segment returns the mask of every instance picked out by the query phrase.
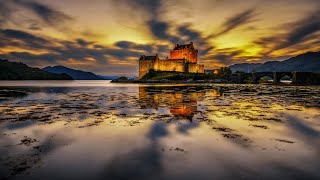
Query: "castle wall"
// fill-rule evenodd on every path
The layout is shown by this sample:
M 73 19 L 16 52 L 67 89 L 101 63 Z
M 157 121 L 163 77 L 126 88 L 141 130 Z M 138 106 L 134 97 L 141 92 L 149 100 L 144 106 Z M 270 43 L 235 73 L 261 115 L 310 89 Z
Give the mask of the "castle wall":
M 139 63 L 139 78 L 141 78 L 148 73 L 150 69 L 154 69 L 156 71 L 171 71 L 180 72 L 199 73 L 204 73 L 204 65 L 195 64 L 193 63 L 188 63 L 184 61 L 186 60 L 180 59 L 166 59 L 162 60 L 158 59 L 160 60 L 140 60 Z
M 193 63 L 197 63 L 197 58 L 198 50 L 182 49 L 180 50 L 174 50 L 170 51 L 170 59 L 185 59 L 189 62 Z
M 140 79 L 149 72 L 150 69 L 154 69 L 155 61 L 156 60 L 139 60 L 139 79 Z
M 185 60 L 177 60 L 168 59 L 164 60 L 156 60 L 154 67 L 154 70 L 159 71 L 170 71 L 183 72 L 187 72 L 187 63 L 186 65 Z
M 148 56 L 142 55 L 139 60 L 139 77 L 140 79 L 144 76 L 149 72 L 149 70 L 153 69 L 156 71 L 168 71 L 175 72 L 204 73 L 204 66 L 202 65 L 197 64 L 197 60 L 198 50 L 194 49 L 193 44 L 191 41 L 190 44 L 186 45 L 180 45 L 176 44 L 175 48 L 171 51 L 170 52 L 170 59 L 162 59 L 161 61 L 156 53 L 156 56 Z
M 188 72 L 191 73 L 204 73 L 204 65 L 195 64 L 191 63 L 189 63 L 188 66 Z

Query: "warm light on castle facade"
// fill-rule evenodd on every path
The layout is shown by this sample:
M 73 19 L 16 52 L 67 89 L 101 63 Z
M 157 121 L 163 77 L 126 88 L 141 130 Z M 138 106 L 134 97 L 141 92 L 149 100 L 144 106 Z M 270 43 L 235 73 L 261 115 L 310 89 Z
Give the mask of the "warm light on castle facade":
M 152 69 L 156 71 L 170 71 L 177 72 L 200 73 L 204 73 L 204 66 L 197 63 L 198 50 L 195 49 L 192 42 L 189 43 L 191 44 L 182 45 L 176 44 L 173 50 L 170 51 L 170 58 L 164 59 L 159 59 L 158 55 L 152 56 L 148 56 L 142 55 L 139 60 L 139 78 L 141 78 L 145 75 Z
M 193 44 L 193 42 L 190 42 L 192 43 L 186 45 L 182 45 L 176 44 L 174 49 L 170 51 L 170 59 L 184 59 L 191 63 L 197 63 L 197 60 L 198 50 L 194 49 Z

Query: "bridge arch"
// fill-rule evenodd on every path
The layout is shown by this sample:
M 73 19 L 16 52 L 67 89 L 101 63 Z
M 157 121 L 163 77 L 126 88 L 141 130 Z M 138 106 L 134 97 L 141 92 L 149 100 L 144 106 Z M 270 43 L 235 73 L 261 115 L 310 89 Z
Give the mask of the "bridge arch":
M 294 75 L 292 72 L 275 72 L 274 75 L 275 73 L 274 78 L 274 83 L 280 83 L 282 78 L 286 76 L 290 77 L 293 81 Z
M 257 72 L 253 73 L 244 73 L 231 75 L 227 78 L 233 82 L 240 83 L 244 83 L 246 79 L 251 79 L 249 80 L 254 82 L 252 83 L 259 83 L 259 81 L 262 77 L 267 76 L 273 79 L 273 83 L 275 84 L 280 83 L 281 78 L 285 77 L 286 76 L 290 77 L 292 79 L 292 83 L 290 84 L 320 84 L 320 73 L 306 72 Z
M 260 79 L 263 77 L 271 77 L 269 78 L 274 79 L 274 73 L 272 72 L 256 72 L 258 73 L 254 73 L 253 76 L 253 82 L 257 84 L 258 84 Z
M 253 80 L 253 78 L 251 77 L 253 77 L 251 73 L 243 73 L 245 74 L 241 74 L 240 77 L 240 83 L 246 83 Z

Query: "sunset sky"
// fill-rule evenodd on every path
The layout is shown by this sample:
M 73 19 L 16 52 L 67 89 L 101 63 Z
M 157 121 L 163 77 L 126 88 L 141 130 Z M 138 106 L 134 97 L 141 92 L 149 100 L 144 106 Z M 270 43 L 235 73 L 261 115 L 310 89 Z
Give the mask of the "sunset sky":
M 41 67 L 56 65 L 62 65 L 77 69 L 89 71 L 102 75 L 137 75 L 138 65 L 138 58 L 143 54 L 148 55 L 158 53 L 161 57 L 165 58 L 176 43 L 184 44 L 193 41 L 200 54 L 198 58 L 200 63 L 205 65 L 206 70 L 243 62 L 263 62 L 273 60 L 282 60 L 295 55 L 310 51 L 320 51 L 320 0 L 89 0 L 0 0 L 0 58 L 23 62 L 30 66 Z

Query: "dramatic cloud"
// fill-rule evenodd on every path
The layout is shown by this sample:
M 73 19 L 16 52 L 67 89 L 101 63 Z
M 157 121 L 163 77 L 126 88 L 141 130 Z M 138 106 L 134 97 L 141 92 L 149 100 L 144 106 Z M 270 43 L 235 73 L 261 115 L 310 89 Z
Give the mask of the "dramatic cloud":
M 209 38 L 220 36 L 225 34 L 241 26 L 243 26 L 254 21 L 256 17 L 256 13 L 255 13 L 254 9 L 249 9 L 237 14 L 236 14 L 231 17 L 224 22 L 220 29 L 222 29 L 217 33 L 215 33 L 208 37 L 211 37 Z
M 153 19 L 148 22 L 148 26 L 149 26 L 152 33 L 156 38 L 164 40 L 167 40 L 171 42 L 178 42 L 179 40 L 180 39 L 176 37 L 169 34 L 168 29 L 169 31 L 169 24 L 165 22 L 163 22 L 156 20 Z
M 180 35 L 187 37 L 187 41 L 199 41 L 197 40 L 202 39 L 202 36 L 200 32 L 196 31 L 191 29 L 191 25 L 184 25 L 179 27 L 178 27 L 177 31 L 181 34 Z
M 0 27 L 1 27 L 6 24 L 9 19 L 11 18 L 11 14 L 12 12 L 11 10 L 4 1 L 0 1 Z
M 262 37 L 254 41 L 254 44 L 263 47 L 264 50 L 261 52 L 261 56 L 265 58 L 277 58 L 271 54 L 277 51 L 284 50 L 288 53 L 285 55 L 293 54 L 302 48 L 317 48 L 316 50 L 320 49 L 319 37 L 320 33 L 320 17 L 318 16 L 319 12 L 317 11 L 316 13 L 312 13 L 301 19 L 293 22 L 284 24 L 281 28 L 286 28 L 288 31 L 284 33 L 274 34 L 264 37 Z M 291 50 L 287 48 L 293 49 Z
M 23 62 L 34 65 L 41 62 L 47 65 L 53 65 L 63 63 L 72 62 L 76 64 L 84 65 L 90 63 L 89 61 L 93 61 L 97 64 L 99 64 L 106 68 L 110 68 L 113 67 L 112 60 L 124 61 L 132 70 L 134 68 L 127 59 L 139 57 L 141 55 L 141 51 L 147 50 L 148 46 L 141 45 L 130 42 L 126 42 L 128 48 L 118 48 L 111 46 L 105 46 L 97 44 L 94 42 L 88 42 L 82 39 L 77 39 L 74 41 L 62 41 L 57 39 L 35 36 L 29 33 L 21 31 L 9 29 L 0 31 L 0 38 L 6 41 L 5 45 L 0 43 L 0 47 L 14 46 L 23 49 L 29 49 L 37 50 L 31 52 L 27 50 L 24 52 L 12 52 L 4 54 L 0 54 L 0 58 L 22 61 Z M 123 42 L 117 42 L 117 46 L 125 44 Z M 45 52 L 40 54 L 36 52 Z
M 4 30 L 0 30 L 1 36 L 8 38 L 12 40 L 17 40 L 25 42 L 31 45 L 32 46 L 37 46 L 41 44 L 47 43 L 49 42 L 45 39 L 38 37 L 37 37 L 33 35 L 22 31 L 10 29 L 6 29 Z
M 31 10 L 42 20 L 46 23 L 52 26 L 61 24 L 65 22 L 65 21 L 69 21 L 73 19 L 72 17 L 64 13 L 46 5 L 36 2 L 38 1 L 26 0 L 14 0 L 14 2 L 21 6 L 22 6 Z
M 154 49 L 152 45 L 148 45 L 138 44 L 133 42 L 125 41 L 118 41 L 120 42 L 116 42 L 115 45 L 116 46 L 123 49 L 131 49 L 144 52 L 145 53 L 151 53 L 155 50 Z
M 311 35 L 315 33 L 320 31 L 320 18 L 319 13 L 320 15 L 320 9 L 319 11 L 301 20 L 296 22 L 291 26 L 288 27 L 292 27 L 288 34 L 285 37 L 286 41 L 275 48 L 280 49 L 288 47 L 302 42 Z
M 228 65 L 236 63 L 241 59 L 238 58 L 244 58 L 240 56 L 243 52 L 243 50 L 241 50 L 233 48 L 229 48 L 225 49 L 216 49 L 214 54 L 207 57 L 208 60 L 204 61 L 204 63 L 209 64 L 215 64 L 219 65 L 224 64 L 228 64 Z
M 49 65 L 62 65 L 95 72 L 99 74 L 137 74 L 137 65 L 138 59 L 142 54 L 151 55 L 158 53 L 160 57 L 165 58 L 176 43 L 185 44 L 192 41 L 199 52 L 199 62 L 204 64 L 207 69 L 216 68 L 236 63 L 253 61 L 260 62 L 272 60 L 278 60 L 309 51 L 320 51 L 320 45 L 320 25 L 319 13 L 320 1 L 312 0 L 301 1 L 297 0 L 278 0 L 264 1 L 260 0 L 238 1 L 182 0 L 178 1 L 166 0 L 94 0 L 90 1 L 58 0 L 53 1 L 45 0 L 0 0 L 0 58 L 6 58 L 10 60 L 21 61 L 29 65 L 41 67 Z
M 157 17 L 162 4 L 161 5 L 161 0 L 151 0 L 153 1 L 147 0 L 124 0 L 120 1 L 116 0 L 112 0 L 115 2 L 113 3 L 120 4 L 118 3 L 130 6 L 134 9 L 139 9 L 137 10 L 145 11 L 150 15 L 151 19 L 155 19 L 159 18 Z

